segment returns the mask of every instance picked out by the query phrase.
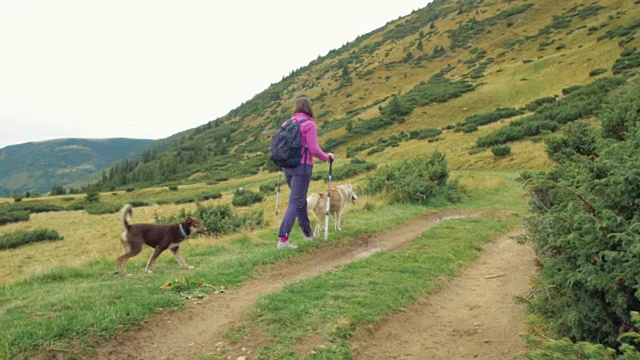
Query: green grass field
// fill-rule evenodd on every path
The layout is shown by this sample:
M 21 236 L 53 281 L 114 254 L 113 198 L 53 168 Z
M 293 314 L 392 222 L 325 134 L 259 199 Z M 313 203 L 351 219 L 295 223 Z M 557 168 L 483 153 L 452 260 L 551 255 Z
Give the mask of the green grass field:
M 202 238 L 189 241 L 183 248 L 184 257 L 197 268 L 188 272 L 181 270 L 170 255 L 161 256 L 152 276 L 142 274 L 148 253 L 144 253 L 130 261 L 128 269 L 132 276 L 124 277 L 112 275 L 116 268 L 114 260 L 120 251 L 116 236 L 119 224 L 116 215 L 95 217 L 106 218 L 98 229 L 103 235 L 84 238 L 87 252 L 93 245 L 108 242 L 114 246 L 102 253 L 84 254 L 84 260 L 71 266 L 69 257 L 78 256 L 51 249 L 54 244 L 38 244 L 15 250 L 12 257 L 22 257 L 21 252 L 32 254 L 38 249 L 48 258 L 48 265 L 20 280 L 6 281 L 0 292 L 0 346 L 8 356 L 25 355 L 47 351 L 62 351 L 80 355 L 88 353 L 99 340 L 111 337 L 142 322 L 161 308 L 180 308 L 185 303 L 181 293 L 160 289 L 164 284 L 179 279 L 187 283 L 198 281 L 211 286 L 197 290 L 207 293 L 222 288 L 233 288 L 252 276 L 257 266 L 280 263 L 322 244 L 302 244 L 299 252 L 280 252 L 274 248 L 275 234 L 271 228 L 219 238 Z M 415 297 L 439 285 L 441 276 L 452 276 L 462 265 L 475 259 L 480 245 L 508 229 L 518 226 L 518 216 L 449 220 L 420 237 L 407 249 L 397 253 L 381 254 L 327 275 L 345 284 L 341 292 L 344 296 L 329 295 L 337 305 L 316 320 L 328 324 L 349 319 L 350 329 L 383 316 L 397 306 L 405 306 Z M 348 209 L 349 228 L 333 237 L 331 242 L 347 242 L 359 235 L 393 228 L 420 214 L 441 209 L 491 209 L 519 214 L 527 210 L 520 185 L 514 180 L 516 173 L 465 172 L 452 174 L 461 182 L 465 198 L 458 204 L 435 203 L 431 206 L 403 205 L 388 206 L 374 198 L 361 197 L 359 206 Z M 359 283 L 368 272 L 375 271 L 384 263 L 391 264 L 401 258 L 407 272 L 429 274 L 398 293 L 402 300 L 361 299 L 376 310 L 368 315 L 349 314 L 349 305 L 362 291 L 359 286 L 372 286 L 376 284 L 345 285 Z M 315 289 L 326 285 L 327 280 L 318 278 L 291 285 L 282 292 L 267 296 L 256 304 L 253 321 L 261 326 L 277 327 L 277 319 L 266 319 L 270 302 L 278 302 L 278 297 L 295 296 L 308 302 L 318 301 Z M 70 221 L 78 217 L 76 212 L 42 213 L 41 218 L 53 217 L 52 221 Z M 277 339 L 262 351 L 279 354 L 281 345 L 291 340 Z M 380 283 L 397 282 L 391 265 L 389 274 L 382 277 Z M 111 233 L 103 226 L 109 222 L 116 222 Z M 461 232 L 471 235 L 458 239 L 461 228 L 474 230 Z M 427 269 L 421 266 L 425 261 L 432 263 Z M 317 328 L 321 334 L 327 333 L 327 328 Z M 449 246 L 452 238 L 456 239 L 454 248 Z M 427 239 L 444 239 L 434 243 Z M 293 236 L 301 237 L 297 229 Z

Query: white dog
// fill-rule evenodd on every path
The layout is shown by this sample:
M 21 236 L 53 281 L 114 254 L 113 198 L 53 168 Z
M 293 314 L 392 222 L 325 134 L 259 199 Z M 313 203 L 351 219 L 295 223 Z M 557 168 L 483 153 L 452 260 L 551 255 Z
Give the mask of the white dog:
M 331 189 L 330 204 L 329 214 L 334 216 L 334 224 L 336 231 L 341 231 L 341 221 L 343 212 L 348 202 L 355 203 L 358 197 L 353 190 L 351 183 L 347 184 L 339 185 Z M 308 212 L 314 214 L 319 223 L 315 226 L 314 235 L 319 236 L 325 220 L 327 201 L 327 192 L 320 192 L 309 195 L 307 199 L 307 208 Z

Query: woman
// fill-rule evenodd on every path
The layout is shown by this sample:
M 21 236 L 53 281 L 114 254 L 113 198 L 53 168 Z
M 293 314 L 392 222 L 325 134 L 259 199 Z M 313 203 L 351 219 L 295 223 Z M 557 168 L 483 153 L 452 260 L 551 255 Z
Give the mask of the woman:
M 304 234 L 305 241 L 314 239 L 308 215 L 306 198 L 312 174 L 313 162 L 313 156 L 324 162 L 329 161 L 333 161 L 336 156 L 332 153 L 326 153 L 319 148 L 318 144 L 317 129 L 314 118 L 311 101 L 306 97 L 299 97 L 296 102 L 296 107 L 291 119 L 294 122 L 301 122 L 299 128 L 301 133 L 302 157 L 298 166 L 284 169 L 286 182 L 291 190 L 287 209 L 282 220 L 279 231 L 279 241 L 276 248 L 294 249 L 298 247 L 291 243 L 289 239 L 290 232 L 297 217 L 300 226 Z

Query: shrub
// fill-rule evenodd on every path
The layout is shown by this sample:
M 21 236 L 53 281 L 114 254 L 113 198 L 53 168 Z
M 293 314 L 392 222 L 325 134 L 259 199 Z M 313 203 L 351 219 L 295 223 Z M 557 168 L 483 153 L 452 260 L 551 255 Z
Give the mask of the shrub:
M 551 136 L 545 139 L 546 149 L 550 159 L 559 162 L 571 159 L 575 154 L 586 156 L 595 155 L 596 132 L 588 123 L 581 121 L 577 121 L 566 125 L 561 136 Z
M 64 207 L 56 205 L 44 203 L 39 203 L 31 202 L 27 203 L 21 202 L 21 203 L 12 205 L 13 209 L 27 210 L 31 213 L 53 212 L 58 211 L 64 211 L 65 209 Z
M 4 206 L 0 208 L 0 225 L 5 225 L 3 224 L 25 221 L 29 220 L 30 215 L 30 211 L 27 210 L 11 209 L 8 207 Z
M 463 127 L 462 130 L 465 133 L 469 133 L 474 132 L 478 130 L 478 127 L 475 125 L 467 125 Z
M 110 213 L 114 213 L 118 212 L 121 208 L 121 206 L 117 204 L 100 202 L 95 202 L 88 204 L 84 207 L 87 213 L 94 215 L 98 215 Z
M 549 329 L 559 337 L 566 337 L 575 342 L 587 341 L 617 348 L 621 327 L 632 324 L 630 313 L 638 309 L 640 302 L 640 267 L 628 265 L 638 262 L 638 215 L 640 211 L 640 187 L 637 180 L 640 175 L 640 159 L 637 155 L 640 148 L 640 136 L 637 111 L 640 107 L 640 82 L 634 81 L 606 100 L 608 104 L 600 116 L 602 124 L 617 124 L 616 128 L 628 129 L 624 137 L 616 136 L 617 130 L 607 140 L 591 136 L 591 144 L 576 143 L 581 147 L 598 155 L 597 159 L 576 152 L 575 156 L 566 157 L 550 172 L 525 172 L 520 176 L 530 194 L 530 215 L 525 218 L 526 231 L 520 241 L 532 244 L 543 265 L 537 281 L 543 289 L 531 303 L 531 308 L 538 316 L 549 324 Z M 572 130 L 586 132 L 586 126 Z M 567 144 L 575 148 L 575 142 Z M 553 154 L 563 153 L 557 150 Z
M 198 205 L 194 212 L 188 212 L 182 209 L 176 214 L 173 214 L 167 217 L 159 217 L 156 212 L 154 216 L 156 224 L 165 224 L 181 222 L 187 217 L 191 217 L 199 219 L 202 225 L 207 228 L 208 232 L 213 236 L 228 234 L 244 229 L 249 230 L 258 228 L 264 225 L 264 215 L 261 210 L 251 211 L 240 215 L 234 214 L 229 205 L 220 205 L 206 206 Z
M 262 194 L 250 191 L 242 188 L 238 188 L 234 193 L 232 201 L 232 205 L 237 206 L 249 206 L 255 203 L 261 202 L 264 200 L 264 196 Z
M 385 166 L 378 169 L 372 174 L 365 178 L 362 193 L 367 194 L 384 194 L 389 197 L 389 202 L 415 202 L 425 204 L 435 196 L 444 195 L 453 200 L 457 195 L 457 184 L 447 184 L 449 173 L 448 166 L 443 153 L 435 152 L 429 158 L 423 157 L 404 161 L 396 165 Z
M 511 147 L 508 145 L 496 145 L 491 148 L 491 150 L 494 156 L 499 157 L 503 157 L 508 155 L 511 154 Z
M 67 192 L 62 185 L 55 184 L 51 186 L 50 195 L 54 196 L 59 195 L 63 195 L 67 194 Z
M 377 164 L 368 162 L 357 163 L 353 163 L 341 166 L 340 168 L 333 169 L 332 180 L 339 181 L 352 178 L 363 173 L 369 172 L 377 168 Z M 328 177 L 320 175 L 320 176 L 325 178 L 325 181 L 328 181 Z
M 547 96 L 549 97 L 545 97 L 537 99 L 527 104 L 526 104 L 524 108 L 528 111 L 535 111 L 543 105 L 546 104 L 556 103 L 556 98 L 552 96 Z
M 270 194 L 276 191 L 276 185 L 272 184 L 262 184 L 261 186 L 260 184 L 259 191 L 262 193 Z
M 98 202 L 99 200 L 99 193 L 96 191 L 91 191 L 87 193 L 85 199 L 88 202 Z
M 17 195 L 13 197 L 15 203 L 21 202 L 23 198 L 22 196 L 18 195 Z
M 589 76 L 592 77 L 600 75 L 605 73 L 609 70 L 602 68 L 598 68 L 589 72 Z
M 214 199 L 218 199 L 222 197 L 222 194 L 219 192 L 218 192 L 210 194 L 202 195 L 199 197 L 199 201 L 204 201 Z
M 137 200 L 132 200 L 129 204 L 134 207 L 139 207 L 148 206 L 151 204 L 145 201 Z
M 1 235 L 0 236 L 0 249 L 5 249 L 16 248 L 31 243 L 52 240 L 62 240 L 63 238 L 54 230 L 53 230 L 43 228 L 30 231 L 18 231 Z
M 172 191 L 176 191 L 178 190 L 178 186 L 174 185 L 170 185 L 172 186 L 168 186 L 168 189 Z

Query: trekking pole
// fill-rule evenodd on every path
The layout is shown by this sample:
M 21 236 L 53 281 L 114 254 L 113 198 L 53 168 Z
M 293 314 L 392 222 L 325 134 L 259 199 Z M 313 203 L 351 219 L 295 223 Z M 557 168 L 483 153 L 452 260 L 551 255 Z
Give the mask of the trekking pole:
M 274 231 L 278 232 L 278 218 L 279 202 L 280 182 L 281 175 L 282 171 L 280 170 L 278 174 L 278 180 L 276 190 L 276 196 L 275 211 L 275 215 L 274 226 L 276 230 Z
M 325 221 L 324 241 L 328 243 L 329 216 L 330 206 L 330 200 L 331 196 L 330 193 L 331 189 L 332 169 L 333 159 L 330 158 L 330 164 L 328 182 L 327 202 L 326 206 L 325 219 Z

